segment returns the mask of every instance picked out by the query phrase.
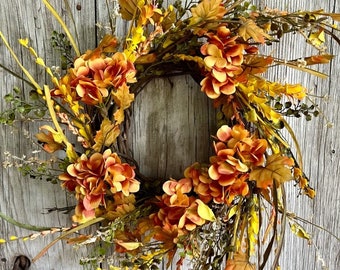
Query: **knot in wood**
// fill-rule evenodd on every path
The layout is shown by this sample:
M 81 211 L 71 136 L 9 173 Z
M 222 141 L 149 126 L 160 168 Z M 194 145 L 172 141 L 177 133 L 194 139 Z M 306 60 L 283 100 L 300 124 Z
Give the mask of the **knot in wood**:
M 31 261 L 30 260 L 27 256 L 23 255 L 20 255 L 16 257 L 14 263 L 12 270 L 25 270 L 29 269 L 30 265 L 31 265 Z

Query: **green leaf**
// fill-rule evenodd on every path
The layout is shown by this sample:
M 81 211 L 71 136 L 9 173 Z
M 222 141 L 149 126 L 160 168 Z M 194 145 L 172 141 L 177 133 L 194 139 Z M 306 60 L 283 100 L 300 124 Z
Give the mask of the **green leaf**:
M 6 94 L 4 97 L 5 101 L 9 103 L 9 102 L 13 101 L 14 98 L 12 94 Z

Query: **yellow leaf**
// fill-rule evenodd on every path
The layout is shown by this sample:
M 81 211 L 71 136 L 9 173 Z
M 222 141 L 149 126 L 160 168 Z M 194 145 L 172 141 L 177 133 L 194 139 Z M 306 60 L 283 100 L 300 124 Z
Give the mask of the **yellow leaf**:
M 132 268 L 125 267 L 123 268 L 124 267 L 119 267 L 110 265 L 109 268 L 109 270 L 128 270 Z M 135 267 L 133 268 L 132 269 L 134 270 L 138 269 Z M 96 270 L 101 270 L 103 269 L 99 269 L 99 268 Z
M 260 226 L 259 218 L 258 214 L 257 209 L 258 200 L 256 196 L 253 196 L 252 200 L 252 204 L 250 209 L 248 221 L 248 235 L 249 247 L 249 251 L 250 255 L 254 255 L 256 250 L 256 246 L 258 243 L 257 236 L 259 232 Z
M 124 114 L 124 110 L 120 108 L 114 113 L 114 118 L 115 120 L 117 125 L 121 124 L 124 120 L 125 116 Z
M 306 186 L 304 190 L 304 194 L 306 194 L 309 198 L 314 199 L 316 194 L 316 191 L 312 188 L 308 186 L 307 187 Z
M 176 12 L 173 6 L 171 5 L 169 5 L 167 11 L 164 15 L 164 18 L 162 22 L 161 23 L 162 27 L 164 31 L 165 32 L 171 28 L 174 24 L 176 21 Z
M 289 222 L 290 228 L 293 233 L 299 237 L 309 240 L 311 239 L 310 235 L 305 231 L 303 227 L 298 224 L 294 222 Z
M 262 188 L 267 188 L 268 186 L 272 186 L 274 180 L 279 185 L 285 182 L 293 179 L 292 171 L 291 168 L 294 164 L 293 159 L 285 156 L 281 156 L 280 154 L 275 154 L 268 157 L 265 167 L 258 167 L 252 170 L 249 176 L 251 180 L 255 180 L 257 187 Z
M 135 63 L 136 65 L 141 64 L 149 64 L 154 63 L 157 59 L 157 55 L 154 53 L 150 53 L 148 54 L 139 56 L 136 60 Z
M 51 127 L 51 126 L 45 125 L 41 126 L 40 129 L 44 130 L 49 131 L 52 136 L 54 141 L 59 144 L 62 144 L 63 140 L 63 137 L 64 133 L 63 135 L 59 134 L 60 133 Z
M 329 63 L 334 57 L 334 55 L 327 54 L 324 54 L 320 55 L 314 55 L 309 57 L 305 57 L 304 60 L 306 63 L 306 65 L 322 64 Z
M 78 156 L 73 146 L 70 142 L 66 142 L 66 154 L 68 158 L 72 161 L 77 160 Z
M 278 64 L 287 66 L 291 68 L 292 68 L 305 72 L 309 73 L 313 75 L 324 79 L 328 77 L 329 76 L 321 72 L 317 71 L 313 69 L 304 67 L 295 63 L 289 62 L 286 63 L 282 61 L 275 61 L 275 63 L 279 63 Z
M 270 56 L 261 56 L 253 54 L 250 54 L 245 56 L 244 61 L 245 66 L 244 73 L 257 74 L 265 72 L 268 68 L 273 62 L 273 58 Z
M 5 239 L 1 239 L 0 237 L 0 244 L 3 244 L 7 242 Z
M 57 131 L 56 131 L 52 128 L 48 126 L 45 126 L 49 128 L 47 130 L 51 131 L 56 142 L 60 143 L 62 142 L 66 145 L 67 149 L 66 151 L 67 155 L 71 162 L 77 159 L 77 154 L 72 145 L 68 140 L 66 136 L 63 132 L 57 119 L 56 111 L 55 111 L 54 107 L 54 103 L 51 97 L 50 90 L 48 86 L 44 84 L 44 88 L 45 98 L 46 104 L 49 110 L 50 116 L 54 125 L 55 125 Z
M 232 217 L 237 213 L 239 207 L 237 206 L 239 205 L 233 205 L 235 206 L 231 207 L 229 211 L 227 216 L 227 220 L 228 220 Z
M 320 30 L 316 32 L 312 32 L 309 36 L 308 38 L 310 42 L 314 45 L 318 46 L 322 45 L 325 41 L 325 34 L 323 30 L 321 28 Z
M 125 242 L 121 240 L 116 240 L 115 243 L 121 246 L 127 250 L 132 251 L 130 250 L 134 250 L 143 245 L 141 244 L 143 243 L 137 242 Z
M 199 200 L 196 200 L 198 207 L 197 211 L 199 216 L 204 219 L 210 221 L 215 221 L 216 219 L 214 214 L 212 210 L 202 201 L 198 199 Z
M 38 58 L 38 56 L 36 52 L 33 47 L 28 47 L 29 52 L 36 58 Z
M 191 61 L 195 62 L 198 66 L 198 67 L 202 69 L 205 68 L 205 64 L 203 59 L 201 58 L 203 57 L 197 56 L 192 56 L 184 54 L 177 54 L 173 55 L 173 54 L 168 56 L 173 57 L 177 57 L 183 61 Z

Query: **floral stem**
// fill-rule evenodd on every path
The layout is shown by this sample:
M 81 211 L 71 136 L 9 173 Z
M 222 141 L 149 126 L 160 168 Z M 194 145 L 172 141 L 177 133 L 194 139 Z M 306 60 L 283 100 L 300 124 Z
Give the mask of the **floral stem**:
M 34 231 L 40 232 L 42 231 L 51 230 L 51 227 L 45 227 L 37 226 L 29 224 L 22 223 L 12 218 L 1 212 L 0 213 L 0 218 L 17 227 L 18 227 L 29 230 Z
M 36 261 L 44 255 L 48 250 L 51 247 L 55 244 L 60 240 L 61 240 L 67 236 L 80 230 L 88 227 L 92 225 L 100 222 L 104 220 L 106 218 L 100 217 L 98 217 L 80 225 L 65 232 L 60 236 L 51 242 L 43 249 L 39 252 L 39 254 L 32 259 L 32 263 Z

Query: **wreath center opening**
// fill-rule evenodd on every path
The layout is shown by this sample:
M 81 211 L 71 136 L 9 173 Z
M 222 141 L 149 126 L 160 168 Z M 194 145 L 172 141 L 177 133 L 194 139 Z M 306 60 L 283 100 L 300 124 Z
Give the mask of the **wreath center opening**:
M 186 167 L 196 161 L 207 162 L 212 150 L 211 149 L 212 140 L 210 135 L 216 133 L 215 114 L 211 101 L 200 90 L 199 86 L 188 74 L 171 78 L 157 78 L 149 82 L 142 92 L 138 94 L 133 104 L 131 118 L 131 122 L 128 134 L 128 145 L 132 152 L 132 156 L 139 166 L 142 174 L 148 177 L 160 179 L 181 178 Z

